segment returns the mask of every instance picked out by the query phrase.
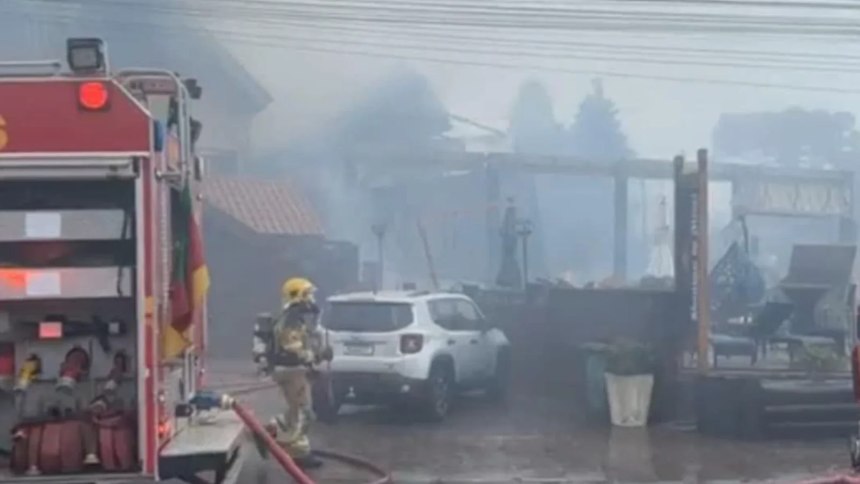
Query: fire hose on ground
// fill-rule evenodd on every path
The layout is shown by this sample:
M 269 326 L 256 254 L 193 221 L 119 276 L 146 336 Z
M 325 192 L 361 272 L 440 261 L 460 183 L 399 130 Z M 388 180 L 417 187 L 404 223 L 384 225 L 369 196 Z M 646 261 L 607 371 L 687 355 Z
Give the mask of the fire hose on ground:
M 251 411 L 236 400 L 235 396 L 242 395 L 273 388 L 276 384 L 269 382 L 248 385 L 236 388 L 228 394 L 218 395 L 211 393 L 202 393 L 194 398 L 192 403 L 197 406 L 210 407 L 218 407 L 233 410 L 246 426 L 286 472 L 299 484 L 316 484 L 313 480 L 298 466 L 284 449 L 280 446 L 272 435 L 268 432 Z M 389 473 L 377 465 L 359 457 L 328 450 L 315 450 L 314 454 L 324 459 L 335 460 L 366 471 L 378 477 L 369 484 L 389 484 L 393 482 Z
M 837 476 L 820 478 L 801 482 L 800 484 L 860 484 L 860 477 L 853 476 L 845 474 Z

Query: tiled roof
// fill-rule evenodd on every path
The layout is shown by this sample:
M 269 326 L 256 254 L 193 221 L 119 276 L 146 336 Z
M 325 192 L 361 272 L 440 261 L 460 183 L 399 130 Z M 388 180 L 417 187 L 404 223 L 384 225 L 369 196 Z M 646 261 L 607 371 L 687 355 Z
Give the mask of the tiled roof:
M 203 184 L 204 203 L 222 212 L 260 234 L 293 235 L 323 235 L 323 228 L 318 215 L 304 195 L 294 184 L 283 180 L 274 181 L 246 178 L 220 177 L 208 177 Z

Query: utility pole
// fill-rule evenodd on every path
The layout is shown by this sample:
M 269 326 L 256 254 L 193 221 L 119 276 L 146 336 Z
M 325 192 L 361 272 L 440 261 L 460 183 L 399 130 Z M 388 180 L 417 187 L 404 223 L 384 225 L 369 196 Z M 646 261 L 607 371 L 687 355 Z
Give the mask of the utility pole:
M 383 245 L 386 232 L 386 228 L 385 224 L 379 223 L 371 225 L 371 229 L 377 239 L 377 248 L 378 252 L 377 257 L 378 257 L 377 261 L 378 265 L 377 270 L 377 274 L 375 284 L 375 291 L 379 291 L 383 288 L 384 276 L 384 256 Z
M 528 238 L 533 232 L 533 225 L 530 219 L 523 219 L 519 221 L 517 228 L 517 234 L 522 240 L 522 254 L 523 276 L 523 290 L 527 289 L 529 277 L 528 254 Z
M 697 291 L 695 295 L 697 299 L 696 303 L 698 324 L 698 352 L 699 358 L 698 365 L 700 371 L 705 372 L 709 369 L 708 355 L 710 330 L 710 305 L 708 272 L 709 264 L 708 243 L 709 239 L 708 222 L 708 154 L 706 149 L 699 149 L 697 155 L 698 194 L 696 208 L 696 254 L 696 281 Z
M 421 239 L 431 281 L 435 290 L 439 291 L 439 284 L 434 262 L 433 263 L 432 253 L 429 244 L 429 242 L 426 231 L 419 217 L 416 221 L 416 225 L 418 230 L 419 236 Z

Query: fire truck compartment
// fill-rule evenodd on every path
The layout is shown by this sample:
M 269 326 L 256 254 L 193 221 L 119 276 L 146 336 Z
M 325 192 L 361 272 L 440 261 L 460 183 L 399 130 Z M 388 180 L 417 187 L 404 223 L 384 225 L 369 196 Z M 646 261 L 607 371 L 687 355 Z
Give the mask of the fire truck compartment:
M 91 473 L 83 475 L 65 475 L 43 476 L 11 476 L 0 473 L 0 481 L 4 484 L 103 484 L 152 484 L 156 482 L 153 478 L 142 479 L 138 474 L 125 473 L 119 474 L 109 474 Z M 171 481 L 158 481 L 164 484 L 166 484 Z
M 139 245 L 135 228 L 135 180 L 7 180 L 0 173 L 0 342 L 13 349 L 14 366 L 4 380 L 0 374 L 0 450 L 9 452 L 13 447 L 12 430 L 21 423 L 57 417 L 56 412 L 64 413 L 91 424 L 90 403 L 109 392 L 111 405 L 136 416 L 138 407 L 138 317 L 139 305 L 136 278 Z M 13 474 L 0 455 L 0 482 L 130 482 L 139 466 L 110 473 L 101 464 L 84 467 L 82 473 L 43 472 L 39 475 Z M 41 363 L 41 372 L 25 376 L 24 371 L 33 354 Z M 131 423 L 131 449 L 140 448 L 137 428 Z M 74 352 L 86 354 L 84 359 L 71 359 Z M 140 455 L 133 450 L 133 462 L 139 462 Z
M 167 478 L 187 478 L 203 471 L 215 470 L 215 483 L 224 483 L 235 482 L 241 469 L 244 456 L 242 443 L 245 432 L 243 422 L 232 412 L 221 411 L 208 418 L 205 415 L 179 433 L 162 449 L 159 460 L 160 476 Z
M 43 210 L 39 211 L 11 210 L 0 212 L 0 242 L 31 241 L 36 240 L 55 239 L 73 241 L 119 240 L 125 238 L 124 229 L 128 223 L 126 212 L 120 209 L 104 209 L 100 210 L 86 209 L 76 210 Z

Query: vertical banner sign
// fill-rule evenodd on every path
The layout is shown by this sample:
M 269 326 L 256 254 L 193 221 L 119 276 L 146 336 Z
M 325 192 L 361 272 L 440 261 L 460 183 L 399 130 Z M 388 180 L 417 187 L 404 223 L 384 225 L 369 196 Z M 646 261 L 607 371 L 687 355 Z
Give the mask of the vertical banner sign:
M 700 369 L 706 369 L 708 362 L 708 312 L 709 304 L 707 296 L 708 275 L 707 236 L 707 180 L 706 151 L 700 150 L 696 166 L 685 162 L 684 158 L 679 156 L 674 159 L 675 203 L 675 270 L 676 288 L 679 299 L 679 338 L 687 339 L 696 327 L 697 333 L 697 349 L 700 356 L 698 360 Z
M 691 265 L 691 293 L 690 316 L 692 321 L 698 321 L 699 283 L 699 276 L 698 272 L 699 266 L 699 225 L 697 216 L 699 209 L 699 194 L 697 179 L 698 171 L 685 175 L 685 180 L 689 188 L 688 193 L 690 208 L 690 217 L 688 221 L 690 238 L 689 243 L 690 247 Z
M 688 171 L 686 162 L 683 157 L 679 156 L 674 159 L 675 202 L 674 219 L 675 235 L 675 248 L 674 252 L 676 288 L 679 296 L 679 332 L 685 337 L 689 335 L 696 320 L 695 291 L 694 226 L 696 198 L 698 190 L 698 184 L 694 183 L 695 179 Z

